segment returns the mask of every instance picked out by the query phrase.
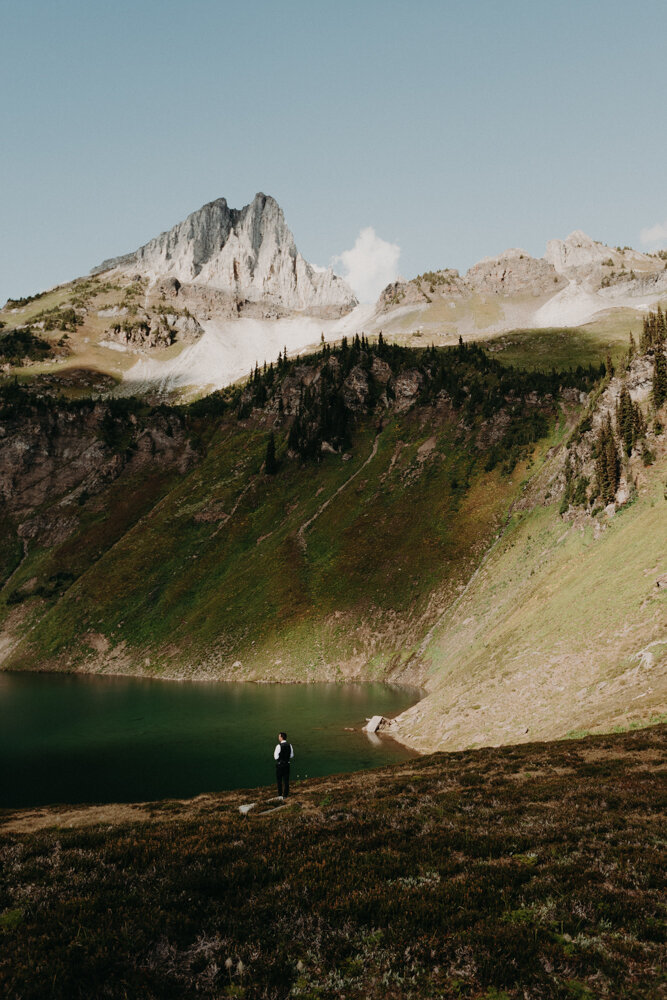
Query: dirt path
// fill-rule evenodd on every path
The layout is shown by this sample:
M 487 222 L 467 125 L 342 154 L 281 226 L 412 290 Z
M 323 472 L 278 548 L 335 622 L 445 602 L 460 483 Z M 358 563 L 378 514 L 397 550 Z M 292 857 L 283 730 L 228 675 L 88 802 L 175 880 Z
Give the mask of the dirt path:
M 332 502 L 370 463 L 377 453 L 379 441 L 381 431 L 375 437 L 370 454 L 363 464 L 325 501 L 322 503 L 313 516 L 300 527 L 297 534 L 297 538 L 299 546 L 305 555 L 307 548 L 306 532 L 312 524 L 324 511 Z

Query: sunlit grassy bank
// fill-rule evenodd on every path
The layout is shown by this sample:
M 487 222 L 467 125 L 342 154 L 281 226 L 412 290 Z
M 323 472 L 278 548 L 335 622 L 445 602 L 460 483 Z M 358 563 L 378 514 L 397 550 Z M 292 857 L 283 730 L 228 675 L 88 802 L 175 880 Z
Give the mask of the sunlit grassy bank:
M 665 497 L 666 458 L 662 457 L 630 503 L 610 520 L 601 512 L 597 518 L 562 519 L 555 504 L 517 509 L 506 531 L 460 600 L 445 614 L 423 653 L 429 659 L 429 697 L 400 718 L 400 734 L 422 750 L 443 747 L 554 738 L 571 730 L 593 731 L 643 720 L 667 710 L 667 588 L 660 584 L 667 569 L 667 503 Z

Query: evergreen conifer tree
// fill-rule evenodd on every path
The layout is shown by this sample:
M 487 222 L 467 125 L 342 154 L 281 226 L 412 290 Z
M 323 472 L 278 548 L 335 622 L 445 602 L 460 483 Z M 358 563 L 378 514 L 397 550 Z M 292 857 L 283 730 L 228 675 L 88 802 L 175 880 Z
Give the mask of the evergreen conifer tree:
M 620 462 L 610 416 L 601 425 L 596 442 L 596 473 L 598 494 L 606 504 L 614 500 L 618 486 L 620 475 Z
M 625 448 L 626 454 L 630 456 L 635 440 L 635 420 L 634 407 L 628 391 L 624 384 L 617 405 L 617 423 L 618 431 Z
M 656 410 L 660 408 L 667 398 L 667 360 L 661 346 L 655 352 L 653 362 L 653 400 Z
M 278 465 L 276 457 L 275 440 L 274 432 L 271 431 L 267 444 L 265 463 L 265 472 L 270 475 L 275 475 L 278 470 Z
M 631 331 L 629 337 L 628 360 L 631 361 L 637 353 L 637 344 Z

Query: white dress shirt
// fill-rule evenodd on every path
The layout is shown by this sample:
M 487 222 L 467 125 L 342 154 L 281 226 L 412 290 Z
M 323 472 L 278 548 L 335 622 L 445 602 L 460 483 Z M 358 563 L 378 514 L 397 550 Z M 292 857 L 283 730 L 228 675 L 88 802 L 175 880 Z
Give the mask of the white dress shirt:
M 279 742 L 276 746 L 274 752 L 274 758 L 276 761 L 279 759 L 280 753 L 281 743 Z M 290 754 L 290 761 L 294 756 L 294 750 L 293 745 L 290 744 L 291 751 Z

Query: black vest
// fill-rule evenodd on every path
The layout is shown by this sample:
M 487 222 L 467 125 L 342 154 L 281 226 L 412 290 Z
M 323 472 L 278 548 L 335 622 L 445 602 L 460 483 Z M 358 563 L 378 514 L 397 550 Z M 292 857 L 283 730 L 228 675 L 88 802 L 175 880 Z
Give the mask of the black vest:
M 288 741 L 283 741 L 280 745 L 279 757 L 278 758 L 277 763 L 285 764 L 289 764 L 290 759 L 291 755 L 291 745 Z

